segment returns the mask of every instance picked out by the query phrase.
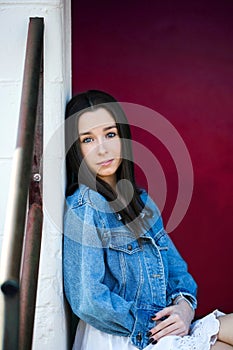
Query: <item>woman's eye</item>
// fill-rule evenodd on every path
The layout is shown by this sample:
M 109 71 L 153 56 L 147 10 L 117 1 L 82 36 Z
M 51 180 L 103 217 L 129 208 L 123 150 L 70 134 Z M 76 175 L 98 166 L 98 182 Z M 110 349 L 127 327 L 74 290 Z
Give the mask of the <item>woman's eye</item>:
M 84 138 L 82 141 L 81 139 L 81 143 L 88 143 L 92 141 L 93 139 L 91 137 L 88 137 Z
M 114 132 L 111 132 L 107 133 L 106 137 L 108 138 L 112 138 L 116 136 L 117 134 Z

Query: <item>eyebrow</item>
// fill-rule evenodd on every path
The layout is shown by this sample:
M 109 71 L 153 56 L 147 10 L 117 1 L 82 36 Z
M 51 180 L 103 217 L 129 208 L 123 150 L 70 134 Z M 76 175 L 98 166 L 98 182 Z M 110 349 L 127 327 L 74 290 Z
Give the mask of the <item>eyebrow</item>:
M 117 128 L 117 126 L 115 125 L 110 125 L 112 126 L 108 126 L 104 128 L 103 127 L 103 131 L 106 131 L 113 128 Z M 93 132 L 89 131 L 88 131 L 86 132 L 80 133 L 79 136 L 88 135 L 89 135 Z

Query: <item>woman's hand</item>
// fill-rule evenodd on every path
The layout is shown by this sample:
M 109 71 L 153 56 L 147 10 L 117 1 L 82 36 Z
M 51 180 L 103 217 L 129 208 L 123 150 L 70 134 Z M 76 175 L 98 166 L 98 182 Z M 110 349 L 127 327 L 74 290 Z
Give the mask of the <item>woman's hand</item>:
M 191 322 L 194 316 L 194 310 L 190 306 L 185 300 L 180 300 L 177 305 L 170 306 L 165 308 L 157 313 L 152 319 L 157 323 L 155 327 L 151 329 L 149 333 L 150 341 L 151 342 L 155 343 L 161 338 L 168 335 L 174 335 L 183 336 L 188 334 Z

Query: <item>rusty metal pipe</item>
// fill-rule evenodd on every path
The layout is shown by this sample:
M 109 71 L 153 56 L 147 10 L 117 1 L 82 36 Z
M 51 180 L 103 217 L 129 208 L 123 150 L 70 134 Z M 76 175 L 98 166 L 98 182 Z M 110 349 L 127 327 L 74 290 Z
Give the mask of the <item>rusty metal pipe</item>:
M 12 173 L 5 226 L 1 258 L 1 263 L 0 280 L 3 304 L 8 305 L 8 312 L 4 314 L 2 341 L 4 350 L 14 350 L 18 349 L 18 332 L 19 314 L 18 309 L 12 301 L 14 295 L 15 299 L 19 291 L 20 269 L 26 213 L 28 190 L 30 181 L 35 128 L 38 92 L 41 61 L 43 42 L 43 18 L 31 18 L 29 23 L 24 72 L 19 121 L 16 149 L 13 158 Z M 9 318 L 13 319 L 15 324 L 14 329 L 11 328 Z M 9 346 L 8 334 L 11 338 L 11 345 Z
M 24 242 L 24 252 L 21 264 L 22 268 L 21 272 L 20 289 L 20 297 L 19 301 L 20 305 L 19 324 L 19 350 L 31 350 L 32 346 L 35 313 L 38 277 L 42 231 L 43 220 L 42 201 L 42 176 L 43 176 L 41 164 L 43 149 L 43 62 L 42 62 L 39 86 L 39 90 L 37 110 L 37 116 L 35 132 L 35 138 L 33 156 L 32 171 L 33 175 L 31 179 L 28 202 L 29 206 L 29 212 L 27 218 L 27 227 Z
M 19 350 L 30 350 L 32 346 L 33 327 L 34 323 L 35 309 L 37 289 L 38 273 L 39 268 L 40 248 L 42 228 L 43 214 L 41 206 L 35 203 L 30 208 L 27 220 L 27 227 L 25 240 L 24 256 L 22 270 L 23 270 L 20 288 L 20 312 L 19 343 Z

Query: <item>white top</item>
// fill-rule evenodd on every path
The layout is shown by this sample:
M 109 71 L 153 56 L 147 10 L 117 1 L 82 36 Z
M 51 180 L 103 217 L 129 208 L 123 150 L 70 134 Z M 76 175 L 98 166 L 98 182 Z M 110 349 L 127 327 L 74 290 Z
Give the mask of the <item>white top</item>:
M 203 318 L 192 323 L 189 335 L 183 337 L 177 336 L 165 336 L 155 345 L 150 344 L 142 350 L 192 350 L 196 349 L 201 350 L 209 350 L 211 346 L 216 342 L 217 336 L 219 329 L 219 321 L 215 318 L 224 314 L 216 310 Z M 131 342 L 129 337 L 124 337 L 108 334 L 100 331 L 80 320 L 77 329 L 73 350 L 135 350 L 137 349 Z

